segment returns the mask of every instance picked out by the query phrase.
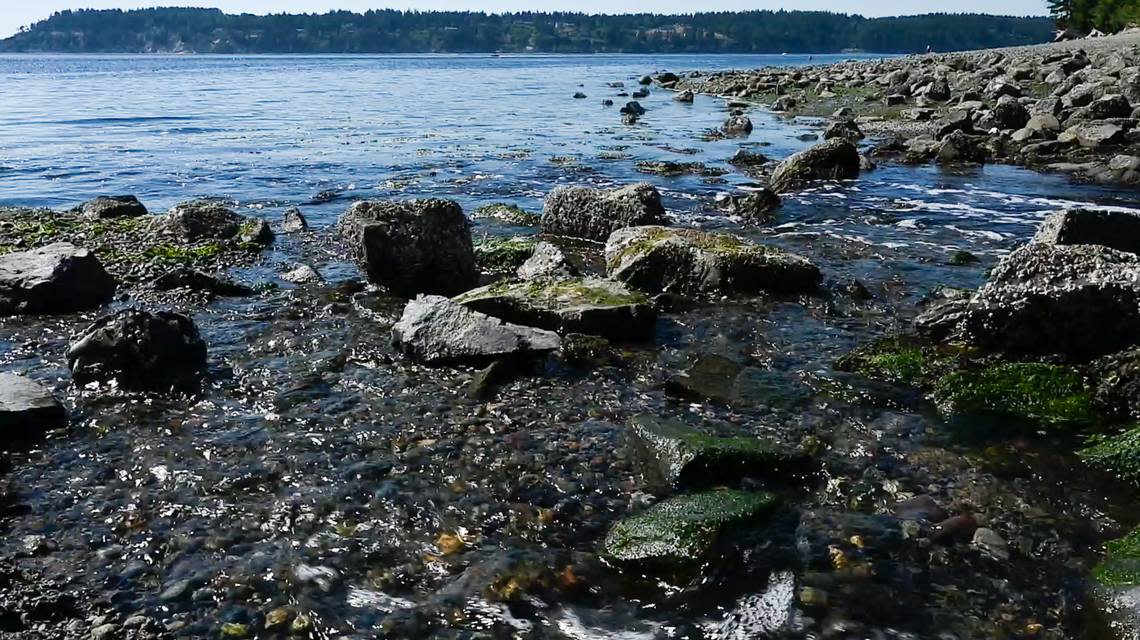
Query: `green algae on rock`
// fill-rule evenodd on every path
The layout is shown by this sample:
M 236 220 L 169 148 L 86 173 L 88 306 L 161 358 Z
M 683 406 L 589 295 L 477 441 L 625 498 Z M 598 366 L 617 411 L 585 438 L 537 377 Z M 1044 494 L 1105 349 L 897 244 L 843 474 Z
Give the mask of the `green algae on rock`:
M 526 211 L 517 205 L 506 203 L 494 203 L 481 206 L 472 212 L 471 217 L 475 219 L 493 219 L 513 226 L 530 227 L 537 227 L 540 223 L 540 215 Z
M 705 488 L 720 484 L 735 484 L 744 476 L 767 477 L 788 472 L 803 462 L 802 457 L 781 448 L 773 441 L 753 436 L 720 436 L 708 434 L 674 419 L 661 419 L 648 414 L 641 414 L 630 419 L 628 434 L 631 446 L 640 462 L 643 473 L 653 481 L 674 488 Z
M 621 228 L 609 236 L 605 252 L 607 273 L 612 278 L 642 291 L 657 293 L 668 291 L 689 294 L 755 293 L 761 291 L 802 292 L 815 290 L 822 278 L 819 269 L 805 258 L 774 247 L 765 246 L 731 234 L 652 226 Z
M 939 346 L 931 345 L 914 336 L 893 336 L 860 346 L 835 360 L 835 368 L 841 371 L 856 373 L 877 380 L 920 387 L 929 387 L 939 378 L 960 368 L 967 352 L 952 346 Z
M 1088 446 L 1078 451 L 1078 455 L 1086 464 L 1109 472 L 1135 485 L 1140 485 L 1140 424 L 1134 423 L 1121 432 L 1111 435 L 1097 435 L 1091 438 Z
M 1105 546 L 1105 557 L 1093 568 L 1093 576 L 1100 585 L 1112 587 L 1133 586 L 1140 586 L 1140 527 L 1121 538 L 1107 542 Z
M 682 566 L 702 561 L 728 530 L 746 525 L 770 513 L 777 504 L 776 498 L 768 493 L 719 490 L 673 497 L 657 504 L 646 511 L 620 521 L 612 527 L 603 540 L 602 554 L 609 559 L 621 562 L 635 562 L 663 566 Z
M 474 310 L 511 322 L 568 333 L 594 334 L 616 339 L 642 339 L 652 336 L 656 316 L 646 296 L 629 290 L 619 283 L 601 279 L 600 278 L 548 278 L 526 281 L 503 282 L 472 290 L 455 297 L 455 301 Z
M 933 397 L 940 411 L 947 416 L 967 414 L 983 414 L 1002 415 L 1052 425 L 1076 425 L 1089 423 L 1097 418 L 1091 394 L 1080 374 L 1072 368 L 1040 363 L 1003 363 L 983 369 L 962 371 L 949 374 L 938 380 L 934 388 Z
M 519 237 L 498 237 L 490 236 L 474 240 L 474 249 L 476 264 L 481 271 L 487 273 L 502 273 L 513 272 L 528 259 L 534 253 L 536 242 L 533 238 Z

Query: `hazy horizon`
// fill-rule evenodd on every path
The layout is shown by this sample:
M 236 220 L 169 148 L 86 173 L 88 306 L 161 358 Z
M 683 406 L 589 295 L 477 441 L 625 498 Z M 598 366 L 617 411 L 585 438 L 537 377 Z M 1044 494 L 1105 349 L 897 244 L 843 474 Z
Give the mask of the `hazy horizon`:
M 0 37 L 8 37 L 23 27 L 47 18 L 55 12 L 68 9 L 126 9 L 163 6 L 189 6 L 218 8 L 229 13 L 321 13 L 339 9 L 361 12 L 371 9 L 390 9 L 433 11 L 469 10 L 496 13 L 519 11 L 574 11 L 599 14 L 645 13 L 692 14 L 692 4 L 678 0 L 650 0 L 625 8 L 615 8 L 613 3 L 600 0 L 567 0 L 552 2 L 527 2 L 523 0 L 422 0 L 414 2 L 375 2 L 368 0 L 223 0 L 204 2 L 95 0 L 77 3 L 73 0 L 45 0 L 32 6 L 8 7 L 0 16 Z M 934 13 L 982 13 L 1022 16 L 1047 15 L 1045 0 L 1010 0 L 1002 5 L 1003 9 L 995 12 L 992 2 L 977 0 L 861 0 L 802 0 L 797 2 L 741 0 L 708 0 L 701 5 L 701 12 L 760 10 L 766 9 L 796 11 L 824 10 L 872 17 Z

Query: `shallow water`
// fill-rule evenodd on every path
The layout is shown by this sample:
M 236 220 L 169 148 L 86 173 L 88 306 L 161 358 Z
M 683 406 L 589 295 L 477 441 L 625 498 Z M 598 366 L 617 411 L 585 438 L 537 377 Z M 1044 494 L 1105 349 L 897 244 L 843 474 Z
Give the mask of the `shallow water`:
M 743 144 L 777 159 L 811 143 L 799 137 L 817 128 L 752 111 L 757 130 L 746 140 L 703 141 L 700 135 L 724 122 L 724 101 L 703 96 L 687 106 L 656 89 L 638 126 L 623 126 L 616 108 L 599 104 L 648 71 L 735 68 L 808 62 L 793 56 L 634 56 L 110 57 L 0 56 L 0 204 L 65 208 L 101 193 L 136 193 L 154 212 L 191 197 L 225 197 L 247 213 L 275 220 L 284 206 L 300 205 L 317 228 L 326 227 L 356 198 L 433 196 L 456 199 L 467 209 L 502 200 L 535 211 L 556 184 L 612 184 L 647 179 L 659 186 L 675 222 L 738 232 L 801 252 L 821 265 L 830 286 L 857 277 L 876 297 L 865 304 L 836 296 L 746 299 L 676 311 L 660 318 L 655 344 L 627 346 L 617 365 L 574 371 L 555 367 L 513 383 L 489 404 L 465 397 L 470 372 L 413 367 L 393 353 L 387 331 L 403 303 L 371 293 L 351 298 L 328 287 L 282 290 L 193 311 L 211 347 L 211 385 L 196 399 L 120 395 L 71 387 L 62 354 L 68 338 L 88 319 L 0 320 L 0 367 L 31 373 L 67 398 L 74 426 L 36 451 L 15 457 L 11 481 L 30 513 L 10 519 L 0 558 L 19 557 L 25 535 L 46 536 L 56 549 L 20 562 L 79 591 L 122 619 L 141 613 L 171 637 L 214 636 L 221 621 L 262 623 L 267 611 L 284 606 L 313 615 L 316 637 L 390 636 L 611 638 L 700 637 L 1020 637 L 1036 623 L 1051 637 L 1078 637 L 1085 624 L 1082 581 L 1101 541 L 1135 522 L 1128 496 L 1063 453 L 1069 443 L 944 426 L 915 394 L 868 384 L 830 370 L 837 354 L 908 325 L 922 296 L 939 284 L 976 287 L 997 258 L 1027 238 L 1047 211 L 1082 203 L 1140 209 L 1140 193 L 1071 184 L 1062 178 L 1001 166 L 954 170 L 886 165 L 851 182 L 821 185 L 786 198 L 776 226 L 746 229 L 708 208 L 715 197 L 749 185 L 752 179 L 733 171 L 711 184 L 697 177 L 661 178 L 635 172 L 635 160 L 694 160 L 720 167 Z M 592 552 L 612 521 L 649 500 L 621 445 L 624 421 L 640 411 L 718 420 L 722 426 L 797 444 L 812 435 L 828 443 L 820 474 L 780 490 L 787 506 L 728 562 L 691 581 L 643 580 L 600 564 Z M 973 512 L 1011 541 L 1015 557 L 1003 565 L 962 544 L 888 551 L 871 558 L 881 572 L 868 584 L 825 584 L 798 563 L 791 533 L 801 510 L 888 513 L 898 498 L 928 493 L 953 512 Z M 743 404 L 731 407 L 666 399 L 661 382 L 700 353 L 731 355 L 751 366 Z M 266 264 L 239 276 L 273 280 L 281 264 L 304 257 L 333 281 L 357 279 L 356 271 L 305 241 L 281 236 Z M 503 603 L 487 595 L 502 575 L 517 577 L 528 597 Z M 806 585 L 832 593 L 828 607 L 796 607 L 794 600 Z M 946 264 L 957 248 L 983 258 L 967 268 Z M 441 533 L 465 540 L 458 554 L 441 551 Z M 476 233 L 520 232 L 479 220 Z

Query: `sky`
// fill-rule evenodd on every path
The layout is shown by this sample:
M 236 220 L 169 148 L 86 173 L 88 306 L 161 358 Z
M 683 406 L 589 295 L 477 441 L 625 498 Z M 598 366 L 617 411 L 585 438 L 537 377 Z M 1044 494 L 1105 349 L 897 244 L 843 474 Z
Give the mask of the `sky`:
M 136 8 L 146 6 L 211 6 L 233 13 L 271 13 L 323 12 L 334 9 L 360 11 L 383 8 L 429 10 L 479 10 L 493 12 L 528 10 L 540 11 L 571 10 L 592 13 L 628 13 L 635 12 L 688 13 L 697 8 L 702 11 L 772 9 L 801 10 L 824 10 L 873 16 L 944 12 L 998 13 L 1008 15 L 1046 15 L 1046 0 L 1005 0 L 996 5 L 993 0 L 706 0 L 695 5 L 691 0 L 628 0 L 621 2 L 605 0 L 362 0 L 163 0 L 153 2 L 139 0 L 0 0 L 0 37 L 5 37 L 59 10 L 86 8 Z

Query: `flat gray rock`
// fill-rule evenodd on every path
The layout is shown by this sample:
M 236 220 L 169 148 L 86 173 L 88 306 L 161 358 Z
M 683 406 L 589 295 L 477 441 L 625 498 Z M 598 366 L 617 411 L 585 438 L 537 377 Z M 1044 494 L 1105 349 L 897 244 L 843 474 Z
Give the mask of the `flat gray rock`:
M 114 279 L 105 270 L 95 255 L 89 250 L 61 242 L 32 250 L 10 253 L 0 256 L 0 313 L 9 314 L 65 313 L 95 308 L 109 301 L 114 294 L 116 286 Z
M 66 413 L 63 407 L 50 391 L 31 379 L 11 373 L 0 373 L 0 428 L 6 441 L 28 442 L 41 438 L 45 431 L 62 426 L 66 423 Z
M 557 350 L 561 343 L 559 336 L 553 332 L 509 323 L 475 311 L 441 296 L 421 295 L 407 304 L 400 319 L 392 329 L 394 343 L 410 358 L 429 364 L 464 363 L 486 363 L 502 357 L 541 354 Z

